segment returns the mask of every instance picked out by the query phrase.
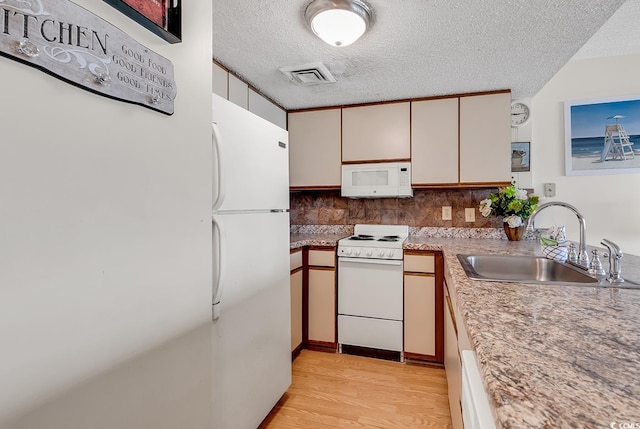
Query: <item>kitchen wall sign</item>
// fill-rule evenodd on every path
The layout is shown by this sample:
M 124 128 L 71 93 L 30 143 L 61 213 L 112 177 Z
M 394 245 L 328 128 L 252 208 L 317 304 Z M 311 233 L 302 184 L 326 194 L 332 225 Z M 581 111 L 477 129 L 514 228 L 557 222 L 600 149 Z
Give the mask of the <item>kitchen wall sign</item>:
M 177 43 L 181 42 L 181 0 L 103 0 L 107 3 L 114 7 L 152 32 L 162 38 L 171 43 Z
M 97 94 L 146 107 L 170 115 L 174 113 L 174 101 L 177 90 L 173 75 L 173 64 L 167 59 L 148 49 L 119 29 L 78 5 L 68 0 L 0 0 L 0 55 L 39 69 L 72 84 Z

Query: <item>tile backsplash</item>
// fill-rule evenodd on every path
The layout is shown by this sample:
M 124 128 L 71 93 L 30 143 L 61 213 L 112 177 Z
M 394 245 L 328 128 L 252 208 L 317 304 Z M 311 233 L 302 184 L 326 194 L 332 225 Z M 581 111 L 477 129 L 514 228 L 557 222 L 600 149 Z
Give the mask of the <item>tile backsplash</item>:
M 479 202 L 498 188 L 487 188 L 485 189 L 431 189 L 414 190 L 414 198 L 349 199 L 341 197 L 339 190 L 325 191 L 298 191 L 290 193 L 291 225 L 351 225 L 359 223 L 384 224 L 400 224 L 412 227 L 502 228 L 502 219 L 482 217 L 478 209 Z M 442 220 L 442 206 L 452 206 L 452 220 Z M 465 222 L 465 208 L 475 208 L 475 222 Z

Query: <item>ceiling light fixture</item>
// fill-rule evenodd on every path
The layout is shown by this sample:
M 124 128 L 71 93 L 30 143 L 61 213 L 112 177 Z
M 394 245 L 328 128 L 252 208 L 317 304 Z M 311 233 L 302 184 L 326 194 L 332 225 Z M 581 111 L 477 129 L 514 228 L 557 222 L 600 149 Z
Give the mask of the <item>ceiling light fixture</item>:
M 360 0 L 313 0 L 307 7 L 305 11 L 305 19 L 312 30 L 317 36 L 330 45 L 338 47 L 342 47 L 350 45 L 361 37 L 371 24 L 373 13 L 372 9 L 367 4 Z

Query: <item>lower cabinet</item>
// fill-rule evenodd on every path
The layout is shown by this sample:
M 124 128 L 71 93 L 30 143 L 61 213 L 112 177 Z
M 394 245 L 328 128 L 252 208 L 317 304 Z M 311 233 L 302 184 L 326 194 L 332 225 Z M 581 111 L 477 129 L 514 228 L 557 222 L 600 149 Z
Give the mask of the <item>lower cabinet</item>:
M 302 249 L 298 249 L 290 253 L 290 284 L 291 340 L 291 351 L 294 356 L 301 350 L 303 343 L 303 276 L 304 272 L 303 261 L 303 253 Z
M 443 313 L 441 304 L 443 300 L 442 281 L 442 253 L 436 252 L 405 250 L 404 255 L 404 352 L 405 358 L 439 362 L 443 362 L 444 356 L 444 350 Z
M 453 429 L 463 429 L 461 404 L 462 376 L 461 360 L 458 349 L 457 336 L 457 328 L 451 302 L 445 282 L 445 301 L 444 305 L 445 315 L 445 352 L 444 361 L 448 386 L 448 395 Z
M 308 255 L 308 343 L 311 345 L 334 348 L 337 346 L 336 329 L 337 308 L 336 293 L 336 247 L 329 248 L 310 248 Z
M 456 309 L 456 303 L 455 296 L 451 292 L 448 285 L 452 284 L 448 276 L 448 272 L 445 266 L 444 271 L 444 299 L 443 308 L 445 315 L 445 347 L 444 362 L 448 386 L 449 403 L 453 429 L 464 429 L 462 414 L 462 363 L 461 354 L 462 350 L 471 350 L 471 343 Z

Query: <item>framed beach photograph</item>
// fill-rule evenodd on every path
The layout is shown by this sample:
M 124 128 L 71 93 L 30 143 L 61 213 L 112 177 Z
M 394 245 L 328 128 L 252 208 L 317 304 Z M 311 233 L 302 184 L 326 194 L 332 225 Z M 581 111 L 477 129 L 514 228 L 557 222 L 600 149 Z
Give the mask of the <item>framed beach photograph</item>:
M 640 173 L 640 96 L 591 100 L 573 101 L 565 102 L 565 159 L 566 175 L 624 174 L 635 173 Z
M 181 0 L 103 0 L 160 37 L 171 43 L 177 43 L 181 42 Z
M 530 171 L 530 142 L 511 142 L 511 172 L 526 172 Z

